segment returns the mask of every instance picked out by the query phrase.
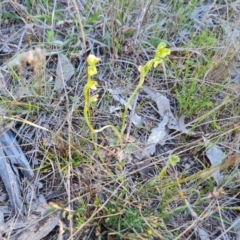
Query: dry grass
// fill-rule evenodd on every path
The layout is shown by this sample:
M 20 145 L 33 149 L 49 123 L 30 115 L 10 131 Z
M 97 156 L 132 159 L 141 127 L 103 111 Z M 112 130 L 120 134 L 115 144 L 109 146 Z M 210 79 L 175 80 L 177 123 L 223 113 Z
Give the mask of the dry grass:
M 24 152 L 35 171 L 35 179 L 33 183 L 37 196 L 43 194 L 53 209 L 61 209 L 61 222 L 45 239 L 102 239 L 236 239 L 239 234 L 238 225 L 233 223 L 238 219 L 239 205 L 239 117 L 240 113 L 239 102 L 239 1 L 208 1 L 211 7 L 191 17 L 196 8 L 207 5 L 201 1 L 192 1 L 188 4 L 177 1 L 90 1 L 69 1 L 18 1 L 6 0 L 1 3 L 0 26 L 0 105 L 3 112 L 2 125 L 13 129 L 16 134 Z M 85 55 L 91 53 L 101 58 L 97 74 L 99 102 L 91 108 L 91 121 L 95 128 L 100 128 L 110 123 L 120 130 L 123 110 L 116 110 L 110 113 L 109 108 L 121 105 L 114 99 L 107 89 L 120 89 L 122 98 L 126 101 L 137 85 L 139 80 L 138 66 L 143 65 L 153 57 L 157 44 L 164 39 L 173 53 L 162 66 L 149 74 L 144 85 L 165 95 L 169 99 L 174 116 L 187 115 L 186 120 L 196 133 L 193 137 L 169 129 L 168 140 L 163 146 L 159 144 L 154 155 L 140 161 L 134 155 L 143 145 L 149 135 L 160 119 L 155 102 L 149 99 L 144 92 L 140 90 L 134 111 L 145 120 L 143 127 L 127 124 L 126 133 L 131 137 L 120 147 L 115 145 L 117 139 L 110 130 L 95 135 L 96 150 L 93 146 L 83 114 L 84 101 L 83 88 L 86 81 Z M 59 54 L 65 54 L 75 71 L 68 81 L 63 83 L 61 91 L 55 91 L 55 81 L 59 76 L 57 71 Z M 226 154 L 225 163 L 212 167 L 206 155 L 206 139 L 210 144 L 217 143 Z M 167 163 L 169 156 L 173 154 L 180 157 L 180 162 L 175 166 L 169 167 L 165 175 L 161 177 L 160 171 Z M 223 178 L 221 184 L 217 185 L 211 174 L 220 168 Z M 1 205 L 8 206 L 7 198 L 2 201 Z M 62 78 L 66 77 L 62 64 Z M 0 196 L 4 195 L 4 186 Z M 5 214 L 5 220 L 11 215 Z

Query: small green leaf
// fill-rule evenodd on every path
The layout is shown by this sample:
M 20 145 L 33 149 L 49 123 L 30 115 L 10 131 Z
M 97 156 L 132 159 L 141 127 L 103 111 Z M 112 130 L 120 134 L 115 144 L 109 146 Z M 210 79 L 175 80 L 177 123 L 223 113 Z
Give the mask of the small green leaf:
M 100 11 L 97 12 L 97 13 L 93 15 L 88 19 L 86 20 L 86 24 L 90 24 L 97 20 L 98 19 L 100 15 Z
M 18 15 L 8 12 L 3 12 L 2 17 L 4 20 L 9 19 L 9 18 L 12 19 L 21 19 Z
M 173 166 L 175 166 L 180 160 L 180 158 L 179 157 L 175 155 L 171 155 L 169 158 L 169 163 Z
M 74 217 L 74 213 L 69 213 L 68 217 L 66 218 L 69 220 L 73 218 Z

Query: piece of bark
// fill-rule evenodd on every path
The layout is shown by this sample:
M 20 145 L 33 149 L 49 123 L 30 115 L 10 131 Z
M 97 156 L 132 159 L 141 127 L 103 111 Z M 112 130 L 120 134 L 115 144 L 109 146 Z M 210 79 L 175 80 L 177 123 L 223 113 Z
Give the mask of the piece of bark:
M 3 149 L 4 148 L 0 147 L 0 176 L 2 179 L 5 187 L 8 194 L 11 205 L 14 212 L 19 213 L 23 212 L 23 205 L 21 197 L 20 182 L 18 177 L 13 170 L 10 162 L 9 161 L 9 160 L 3 151 Z
M 25 156 L 22 151 L 11 130 L 9 130 L 3 134 L 0 139 L 0 176 L 2 179 L 9 197 L 9 198 L 13 212 L 20 214 L 21 216 L 24 211 L 21 189 L 21 183 L 19 173 L 18 175 L 18 170 L 20 170 L 24 176 L 25 176 L 30 180 L 33 178 L 34 174 Z
M 28 180 L 32 180 L 32 179 L 34 175 L 33 171 L 31 168 L 29 163 L 24 154 L 11 130 L 6 131 L 1 137 L 0 142 L 4 152 L 11 162 L 12 167 L 13 167 L 15 172 L 17 171 L 16 166 L 18 166 L 20 167 L 20 171 L 22 172 L 24 176 L 26 176 Z

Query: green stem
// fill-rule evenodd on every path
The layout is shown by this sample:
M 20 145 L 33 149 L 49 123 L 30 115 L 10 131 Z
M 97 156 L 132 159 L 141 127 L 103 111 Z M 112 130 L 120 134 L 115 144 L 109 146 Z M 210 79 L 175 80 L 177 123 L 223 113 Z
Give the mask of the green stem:
M 122 120 L 121 136 L 121 140 L 123 138 L 123 134 L 125 129 L 126 120 L 127 116 L 127 112 L 130 105 L 133 99 L 136 95 L 138 91 L 139 91 L 143 84 L 145 79 L 145 77 L 142 73 L 140 76 L 140 80 L 136 88 L 128 100 L 126 105 L 125 106 L 125 107 Z
M 94 131 L 94 128 L 93 128 L 91 123 L 89 119 L 89 89 L 87 85 L 85 85 L 84 90 L 85 105 L 84 106 L 84 117 L 91 133 L 95 132 Z M 93 139 L 92 139 L 93 141 L 95 140 Z

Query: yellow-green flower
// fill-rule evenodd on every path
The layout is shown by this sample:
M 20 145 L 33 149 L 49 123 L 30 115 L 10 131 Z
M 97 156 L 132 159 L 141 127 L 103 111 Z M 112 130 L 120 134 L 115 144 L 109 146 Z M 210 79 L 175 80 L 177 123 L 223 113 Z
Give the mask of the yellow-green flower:
M 91 97 L 90 98 L 89 103 L 90 101 L 90 104 L 97 101 L 98 99 L 98 94 L 95 95 Z
M 88 81 L 86 85 L 87 85 L 87 87 L 93 90 L 97 90 L 96 86 L 98 85 L 97 81 L 93 81 L 91 80 L 89 81 Z
M 88 54 L 87 61 L 89 65 L 96 65 L 101 59 L 96 57 L 95 55 L 91 54 L 89 56 Z
M 88 67 L 88 73 L 90 77 L 97 74 L 97 69 L 95 65 L 91 65 L 89 66 Z
M 153 60 L 154 64 L 154 68 L 156 68 L 159 64 L 163 62 L 164 58 L 169 55 L 170 55 L 171 51 L 167 48 L 166 47 L 166 43 L 162 42 L 158 45 L 155 56 Z
M 141 64 L 138 68 L 138 71 L 141 73 L 145 72 L 144 71 L 143 65 L 142 67 Z
M 164 58 L 169 55 L 170 55 L 171 52 L 170 49 L 166 48 L 166 43 L 162 42 L 158 45 L 155 56 L 155 58 L 160 58 L 158 57 Z

